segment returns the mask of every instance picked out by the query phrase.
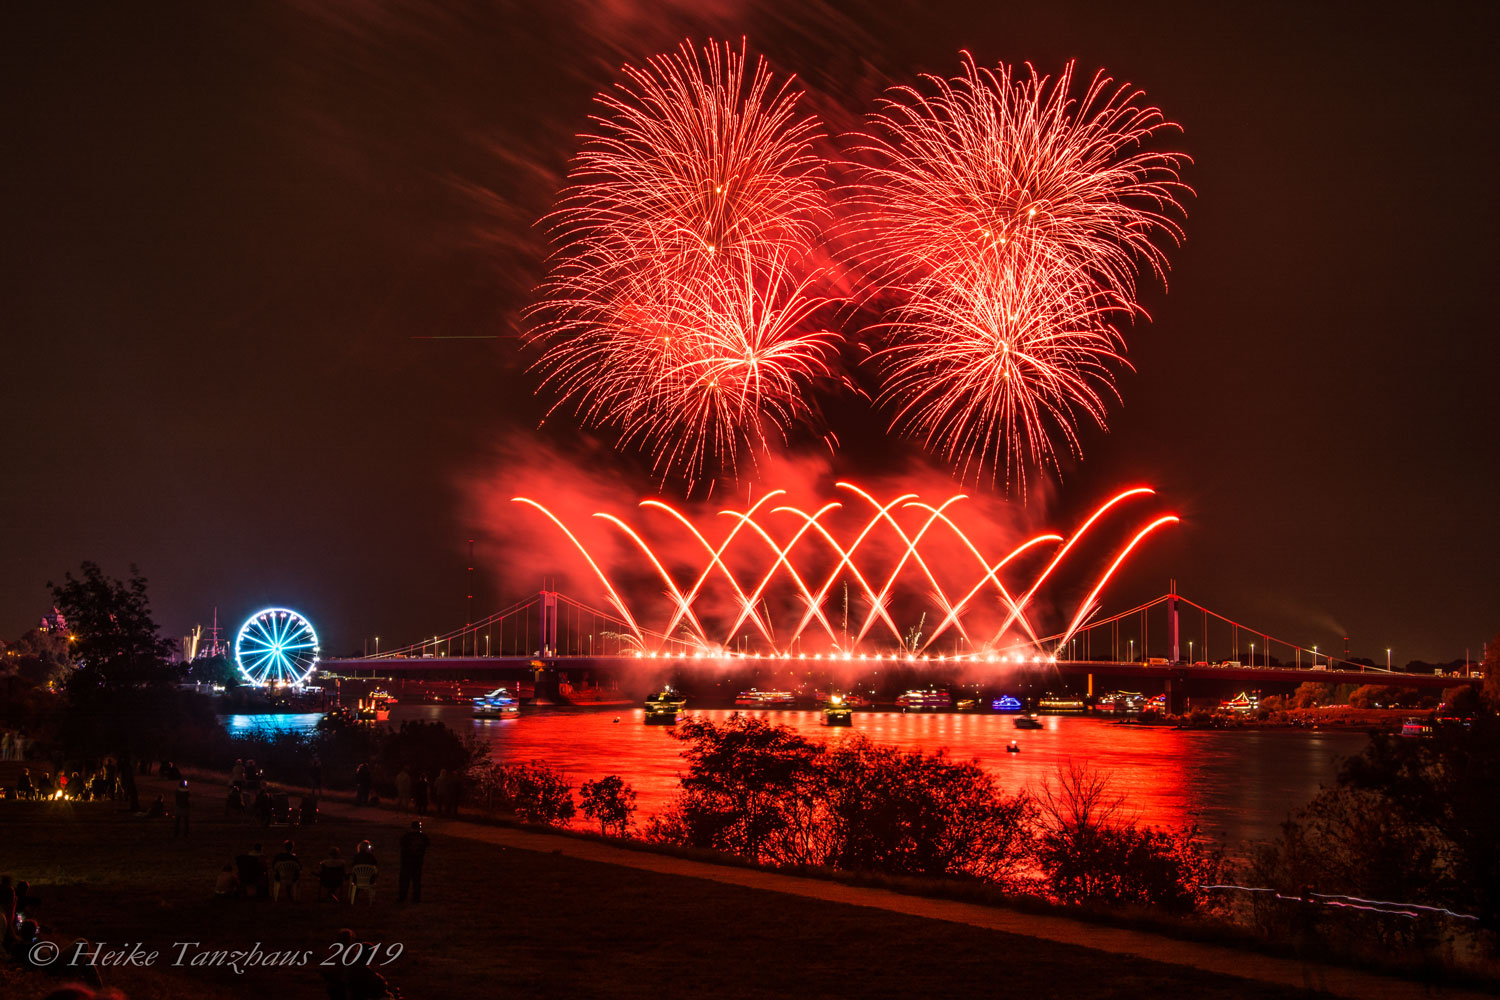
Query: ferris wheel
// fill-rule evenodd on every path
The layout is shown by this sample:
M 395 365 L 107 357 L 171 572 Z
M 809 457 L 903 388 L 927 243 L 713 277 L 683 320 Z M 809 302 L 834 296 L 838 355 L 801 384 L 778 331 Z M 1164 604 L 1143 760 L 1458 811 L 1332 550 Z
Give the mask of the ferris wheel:
M 249 683 L 257 686 L 280 685 L 301 685 L 314 672 L 318 659 L 318 639 L 310 623 L 297 612 L 280 608 L 268 608 L 251 616 L 240 629 L 235 646 L 235 658 L 240 671 Z

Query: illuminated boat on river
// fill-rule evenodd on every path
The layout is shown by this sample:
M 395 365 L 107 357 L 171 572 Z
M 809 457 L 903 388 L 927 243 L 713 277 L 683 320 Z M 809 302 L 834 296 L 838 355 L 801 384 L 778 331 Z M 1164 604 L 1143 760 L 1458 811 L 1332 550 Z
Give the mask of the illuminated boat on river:
M 1015 728 L 1029 730 L 1039 730 L 1044 728 L 1042 723 L 1034 717 L 1030 716 L 1021 716 L 1014 719 L 1013 724 Z
M 645 714 L 645 723 L 649 725 L 675 725 L 678 713 L 685 707 L 686 698 L 670 686 L 666 686 L 660 691 L 647 696 L 644 702 Z
M 390 707 L 397 700 L 384 690 L 376 689 L 357 702 L 355 710 L 355 717 L 361 721 L 388 721 L 390 714 Z
M 1021 711 L 1023 707 L 1022 703 L 1018 698 L 1008 695 L 1004 695 L 991 701 L 991 711 L 1006 713 Z
M 473 717 L 483 719 L 513 717 L 519 714 L 519 702 L 507 688 L 499 687 L 489 693 L 473 699 Z
M 1063 712 L 1081 712 L 1085 710 L 1085 704 L 1081 699 L 1068 695 L 1056 695 L 1048 693 L 1038 701 L 1038 710 L 1056 713 Z
M 946 689 L 914 689 L 907 691 L 896 699 L 896 705 L 904 710 L 913 711 L 923 711 L 946 710 L 952 708 L 952 697 Z
M 758 708 L 786 708 L 795 706 L 796 698 L 792 691 L 763 691 L 753 688 L 746 691 L 739 692 L 734 703 L 737 707 Z
M 825 725 L 830 726 L 852 726 L 852 710 L 850 706 L 841 695 L 831 695 L 823 708 Z

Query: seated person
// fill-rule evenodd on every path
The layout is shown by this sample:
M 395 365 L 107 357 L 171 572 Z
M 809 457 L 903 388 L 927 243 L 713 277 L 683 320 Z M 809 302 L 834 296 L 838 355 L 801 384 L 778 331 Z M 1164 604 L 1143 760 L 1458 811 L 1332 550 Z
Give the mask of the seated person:
M 278 789 L 272 794 L 272 804 L 273 822 L 280 824 L 286 824 L 290 822 L 290 803 L 288 794 L 284 790 Z
M 299 806 L 299 822 L 301 826 L 308 826 L 316 824 L 318 813 L 317 802 L 314 796 L 308 795 L 301 798 Z
M 146 816 L 147 819 L 152 819 L 165 818 L 166 814 L 164 799 L 164 795 L 159 793 L 149 807 Z
M 323 898 L 337 902 L 347 877 L 347 862 L 342 858 L 338 846 L 332 846 L 327 857 L 319 863 L 319 883 Z
M 273 881 L 273 900 L 278 899 L 284 894 L 292 901 L 296 901 L 297 887 L 302 866 L 294 851 L 294 843 L 289 840 L 284 842 L 283 849 L 272 861 L 271 866 Z
M 258 897 L 264 898 L 267 894 L 267 880 L 264 858 L 259 843 L 250 851 L 235 858 L 237 877 L 242 890 L 248 894 L 252 892 Z
M 234 866 L 226 863 L 221 869 L 216 881 L 214 892 L 215 897 L 225 897 L 237 894 L 241 885 L 235 873 Z

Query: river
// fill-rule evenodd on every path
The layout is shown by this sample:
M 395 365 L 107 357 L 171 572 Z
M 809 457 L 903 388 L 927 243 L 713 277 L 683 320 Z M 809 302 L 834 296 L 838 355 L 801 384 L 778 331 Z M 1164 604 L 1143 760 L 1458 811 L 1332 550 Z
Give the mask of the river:
M 1241 854 L 1247 841 L 1272 837 L 1287 815 L 1334 779 L 1341 760 L 1359 752 L 1368 738 L 1362 732 L 1265 730 L 1197 731 L 1118 724 L 1103 718 L 1042 715 L 1043 730 L 1016 730 L 1009 715 L 957 713 L 905 714 L 886 712 L 856 713 L 853 728 L 827 728 L 816 710 L 757 712 L 771 721 L 786 724 L 812 739 L 836 741 L 861 733 L 878 743 L 931 753 L 945 747 L 957 759 L 977 759 L 1008 792 L 1036 786 L 1073 760 L 1101 769 L 1141 822 L 1174 827 L 1195 821 L 1209 838 L 1222 839 L 1231 854 Z M 641 817 L 663 806 L 674 791 L 681 768 L 680 747 L 668 727 L 644 726 L 640 708 L 529 709 L 513 720 L 474 720 L 465 706 L 401 704 L 393 709 L 392 724 L 411 719 L 439 720 L 461 731 L 472 731 L 491 746 L 497 761 L 540 760 L 567 773 L 573 783 L 618 773 L 636 789 Z M 231 732 L 310 729 L 318 716 L 231 716 L 224 721 Z M 732 714 L 728 709 L 689 712 L 719 721 Z M 1005 750 L 1016 739 L 1020 753 Z

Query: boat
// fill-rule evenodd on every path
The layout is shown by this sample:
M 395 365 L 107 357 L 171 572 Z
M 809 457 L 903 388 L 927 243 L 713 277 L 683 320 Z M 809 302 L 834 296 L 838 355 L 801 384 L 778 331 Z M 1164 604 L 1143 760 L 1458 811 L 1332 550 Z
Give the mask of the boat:
M 1054 695 L 1049 693 L 1041 698 L 1038 702 L 1038 708 L 1043 711 L 1054 712 L 1082 712 L 1085 708 L 1084 702 L 1080 699 L 1067 695 Z
M 1146 706 L 1146 698 L 1141 692 L 1116 691 L 1107 694 L 1099 699 L 1098 708 L 1102 711 L 1111 711 L 1117 713 L 1138 713 Z
M 513 717 L 519 714 L 519 702 L 507 688 L 499 687 L 488 693 L 473 699 L 473 717 L 483 719 Z
M 1005 695 L 991 701 L 991 707 L 992 711 L 1005 713 L 1021 711 L 1023 706 L 1021 701 L 1013 696 Z
M 1031 716 L 1019 716 L 1013 720 L 1014 727 L 1018 729 L 1033 730 L 1039 730 L 1043 728 L 1043 724 L 1038 720 Z
M 947 690 L 939 689 L 915 689 L 907 691 L 896 699 L 896 705 L 904 710 L 922 711 L 927 710 L 946 710 L 952 708 L 952 699 L 950 694 Z
M 830 726 L 852 726 L 852 709 L 841 695 L 831 695 L 823 708 L 825 725 Z
M 1242 692 L 1233 698 L 1221 702 L 1221 708 L 1232 712 L 1250 712 L 1258 709 L 1261 696 L 1257 693 Z
M 1022 751 L 1016 740 L 1011 740 L 1006 749 L 1009 753 L 1018 753 Z
M 792 691 L 763 691 L 753 688 L 746 691 L 739 692 L 734 703 L 737 707 L 758 708 L 762 709 L 791 707 L 795 705 L 796 698 Z
M 644 702 L 645 714 L 645 723 L 649 725 L 675 725 L 678 713 L 685 707 L 686 699 L 668 685 L 660 691 L 647 696 Z
M 377 689 L 371 691 L 357 702 L 355 710 L 356 718 L 362 721 L 389 721 L 390 707 L 397 700 L 384 690 Z
M 1402 737 L 1422 737 L 1431 736 L 1435 730 L 1432 720 L 1419 717 L 1412 717 L 1403 721 L 1400 733 Z

